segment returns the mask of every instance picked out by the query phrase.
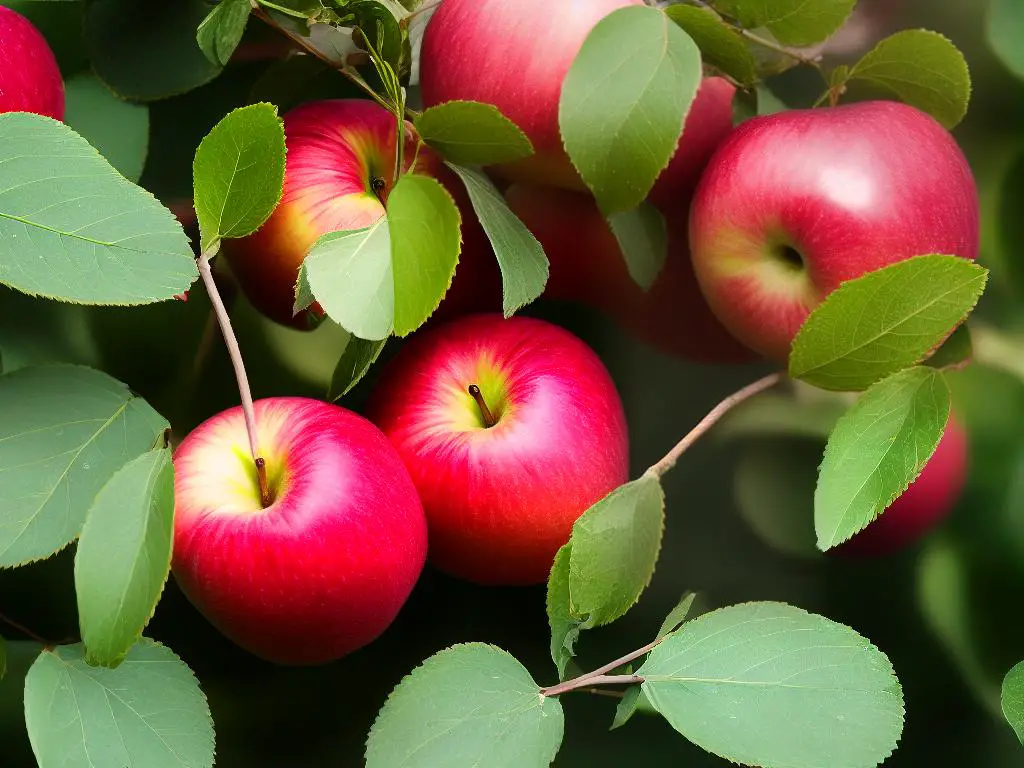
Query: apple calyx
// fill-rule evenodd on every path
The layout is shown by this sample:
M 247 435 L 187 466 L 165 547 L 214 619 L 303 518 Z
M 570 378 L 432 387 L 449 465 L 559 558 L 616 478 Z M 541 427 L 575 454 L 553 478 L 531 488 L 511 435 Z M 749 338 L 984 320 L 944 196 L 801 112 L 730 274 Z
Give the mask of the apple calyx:
M 476 403 L 480 411 L 485 428 L 492 428 L 497 422 L 487 404 L 478 385 L 472 383 L 468 388 L 468 392 Z
M 386 206 L 386 181 L 382 178 L 373 174 L 370 179 L 370 188 L 381 204 Z

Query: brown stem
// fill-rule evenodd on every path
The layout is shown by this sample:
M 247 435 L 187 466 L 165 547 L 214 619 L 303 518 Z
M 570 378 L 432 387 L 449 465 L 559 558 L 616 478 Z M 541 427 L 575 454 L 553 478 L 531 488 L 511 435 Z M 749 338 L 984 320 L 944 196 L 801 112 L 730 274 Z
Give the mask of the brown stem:
M 485 400 L 479 387 L 475 384 L 472 384 L 468 387 L 468 391 L 475 401 L 480 411 L 485 427 L 488 428 L 495 426 L 496 421 Z
M 6 624 L 27 637 L 45 646 L 50 647 L 54 645 L 23 625 L 0 613 L 0 621 Z
M 675 465 L 680 456 L 732 408 L 753 396 L 777 384 L 783 377 L 782 372 L 776 372 L 756 381 L 727 397 L 716 406 L 659 461 L 648 469 L 645 473 L 660 478 Z
M 598 668 L 591 672 L 549 687 L 540 689 L 543 696 L 556 696 L 569 691 L 596 684 L 621 684 L 642 682 L 643 678 L 633 675 L 608 675 L 607 673 L 632 661 L 646 654 L 663 641 L 665 637 L 656 639 L 644 646 Z M 625 678 L 637 678 L 629 680 Z

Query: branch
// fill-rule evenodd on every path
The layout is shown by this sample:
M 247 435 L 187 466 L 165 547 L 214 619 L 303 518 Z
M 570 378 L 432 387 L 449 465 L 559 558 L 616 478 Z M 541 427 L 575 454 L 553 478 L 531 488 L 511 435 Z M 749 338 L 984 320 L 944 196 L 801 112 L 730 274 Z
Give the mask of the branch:
M 11 627 L 22 634 L 48 648 L 54 645 L 23 625 L 15 621 L 0 613 L 0 622 L 4 623 Z
M 623 656 L 598 668 L 591 672 L 549 687 L 541 689 L 541 695 L 546 696 L 556 696 L 566 692 L 593 685 L 622 684 L 629 684 L 642 682 L 644 678 L 633 675 L 608 675 L 607 673 L 632 661 L 648 653 L 666 638 L 662 637 L 655 640 L 641 648 Z

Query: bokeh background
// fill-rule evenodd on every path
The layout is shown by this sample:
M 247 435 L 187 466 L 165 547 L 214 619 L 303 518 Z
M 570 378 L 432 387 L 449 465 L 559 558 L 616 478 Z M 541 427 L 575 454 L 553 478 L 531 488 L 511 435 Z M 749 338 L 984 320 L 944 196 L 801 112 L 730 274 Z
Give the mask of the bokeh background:
M 918 546 L 889 558 L 871 560 L 795 555 L 793 530 L 811 530 L 813 479 L 822 444 L 813 438 L 712 434 L 689 452 L 665 481 L 668 507 L 666 536 L 655 580 L 635 609 L 614 626 L 586 634 L 579 645 L 581 667 L 590 668 L 645 643 L 685 590 L 698 590 L 705 608 L 758 599 L 787 601 L 856 628 L 889 655 L 905 688 L 907 721 L 901 745 L 887 767 L 1021 766 L 1024 750 L 999 714 L 999 686 L 1005 672 L 1024 654 L 1024 287 L 1024 86 L 989 48 L 985 35 L 987 3 L 982 0 L 861 0 L 863 26 L 845 35 L 829 55 L 851 57 L 896 28 L 926 27 L 946 34 L 966 53 L 975 90 L 968 117 L 955 131 L 975 170 L 984 205 L 983 263 L 993 271 L 990 287 L 976 315 L 986 362 L 952 375 L 957 409 L 971 433 L 971 475 L 965 494 L 948 522 Z M 519 657 L 541 683 L 554 682 L 542 589 L 479 589 L 428 570 L 390 632 L 370 647 L 336 663 L 313 669 L 276 668 L 236 649 L 201 619 L 171 580 L 147 634 L 169 645 L 194 669 L 210 701 L 217 732 L 217 765 L 223 768 L 360 766 L 366 733 L 389 691 L 421 660 L 452 643 L 475 640 L 495 643 Z M 227 359 L 215 336 L 197 375 L 197 350 L 203 347 L 209 306 L 200 288 L 188 300 L 132 310 L 78 308 L 28 299 L 0 287 L 0 346 L 6 369 L 55 359 L 96 365 L 125 381 L 171 419 L 179 435 L 238 399 Z M 630 423 L 634 475 L 655 461 L 718 400 L 768 369 L 698 366 L 662 356 L 587 308 L 541 303 L 527 310 L 567 326 L 598 350 L 620 389 Z M 246 102 L 254 86 L 266 88 L 267 61 L 237 62 L 204 88 L 151 105 L 150 152 L 141 183 L 166 202 L 189 196 L 192 155 L 201 138 L 227 111 Z M 615 700 L 578 694 L 566 698 L 566 737 L 555 766 L 717 766 L 728 764 L 687 743 L 658 718 L 638 715 L 624 728 L 609 733 Z M 323 394 L 344 339 L 335 328 L 302 335 L 264 322 L 239 298 L 233 310 L 256 395 Z M 0 575 L 0 610 L 53 641 L 77 635 L 71 550 L 48 561 Z M 34 766 L 21 712 L 21 688 L 30 646 L 12 643 L 9 674 L 0 684 L 0 767 Z M 88 67 L 79 40 L 82 3 L 37 3 L 5 2 L 36 21 L 55 47 L 66 78 Z M 792 71 L 771 82 L 772 89 L 792 107 L 809 106 L 821 90 L 815 72 Z M 373 372 L 343 403 L 359 411 L 374 383 Z M 764 517 L 766 501 L 774 504 L 779 520 Z M 161 14 L 173 13 L 177 0 L 165 0 Z M 252 38 L 265 33 L 253 22 Z

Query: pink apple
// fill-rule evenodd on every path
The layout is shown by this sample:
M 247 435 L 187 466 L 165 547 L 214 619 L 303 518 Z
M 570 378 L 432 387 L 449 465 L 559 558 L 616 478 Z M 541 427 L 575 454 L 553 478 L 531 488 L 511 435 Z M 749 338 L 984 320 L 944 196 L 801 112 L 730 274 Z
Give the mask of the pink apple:
M 903 494 L 884 511 L 882 515 L 836 550 L 838 554 L 859 556 L 882 555 L 898 551 L 918 540 L 946 518 L 958 500 L 965 484 L 968 465 L 968 441 L 965 431 L 955 416 L 951 416 L 944 434 L 931 458 L 918 477 Z
M 492 104 L 520 127 L 533 143 L 535 155 L 494 169 L 506 178 L 583 190 L 582 182 L 566 155 L 559 130 L 558 112 L 562 83 L 589 32 L 602 19 L 619 8 L 644 4 L 639 0 L 445 0 L 426 26 L 421 52 L 420 82 L 424 104 L 428 107 L 452 100 L 471 100 Z M 685 124 L 687 136 L 681 142 L 674 158 L 659 179 L 656 196 L 665 198 L 680 193 L 693 184 L 710 151 L 732 127 L 732 99 L 736 89 L 722 78 L 710 78 L 703 83 Z
M 46 40 L 34 25 L 15 11 L 0 5 L 0 112 L 33 112 L 63 121 L 65 106 L 65 97 L 63 81 L 55 57 Z
M 914 107 L 879 100 L 826 109 L 793 111 L 752 119 L 740 125 L 715 153 L 697 188 L 690 215 L 690 241 L 695 273 L 713 311 L 738 340 L 781 363 L 787 360 L 792 339 L 811 310 L 844 281 L 916 255 L 936 253 L 975 259 L 979 246 L 979 211 L 977 191 L 969 166 L 953 138 L 939 123 Z
M 628 436 L 621 402 L 608 372 L 591 349 L 569 332 L 544 321 L 518 316 L 507 320 L 498 315 L 472 315 L 416 334 L 385 369 L 371 401 L 370 415 L 392 442 L 408 468 L 423 501 L 430 532 L 430 561 L 444 571 L 479 583 L 521 585 L 546 581 L 556 552 L 569 538 L 574 521 L 590 506 L 628 479 Z
M 643 291 L 630 276 L 617 243 L 591 196 L 571 191 L 519 183 L 507 189 L 506 198 L 510 206 L 544 246 L 550 262 L 550 275 L 545 297 L 573 301 L 598 308 L 630 332 L 668 354 L 695 361 L 723 363 L 744 362 L 755 356 L 731 336 L 712 314 L 698 288 L 687 247 L 685 197 L 682 205 L 670 204 L 664 207 L 669 235 L 668 253 L 665 265 L 649 291 Z
M 280 664 L 317 664 L 339 658 L 373 641 L 389 626 L 408 597 L 425 563 L 428 532 L 422 506 L 406 469 L 388 440 L 370 422 L 340 407 L 304 398 L 281 397 L 256 401 L 255 416 L 272 502 L 264 508 L 241 408 L 228 409 L 205 422 L 188 435 L 175 452 L 175 513 L 173 571 L 178 584 L 197 608 L 230 639 L 256 655 Z

